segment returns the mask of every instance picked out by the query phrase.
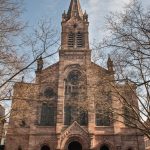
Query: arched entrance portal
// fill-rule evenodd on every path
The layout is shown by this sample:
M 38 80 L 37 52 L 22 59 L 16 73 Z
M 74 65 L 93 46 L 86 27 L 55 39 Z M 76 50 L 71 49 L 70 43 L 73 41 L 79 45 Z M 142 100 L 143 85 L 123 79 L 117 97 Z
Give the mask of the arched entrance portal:
M 105 145 L 104 145 L 99 149 L 102 150 L 109 150 L 109 148 Z
M 46 145 L 45 145 L 41 147 L 41 150 L 50 150 L 50 148 Z
M 82 150 L 82 145 L 78 142 L 76 141 L 71 142 L 68 146 L 68 150 Z

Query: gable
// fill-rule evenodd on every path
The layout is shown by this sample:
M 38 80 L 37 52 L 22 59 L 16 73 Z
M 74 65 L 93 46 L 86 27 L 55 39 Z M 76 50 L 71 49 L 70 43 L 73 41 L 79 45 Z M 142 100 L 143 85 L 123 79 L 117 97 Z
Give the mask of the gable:
M 74 123 L 70 126 L 62 133 L 61 138 L 62 140 L 67 137 L 70 137 L 75 135 L 79 135 L 84 137 L 84 138 L 88 137 L 88 131 L 87 131 L 83 128 L 75 121 L 76 122 L 72 122 Z

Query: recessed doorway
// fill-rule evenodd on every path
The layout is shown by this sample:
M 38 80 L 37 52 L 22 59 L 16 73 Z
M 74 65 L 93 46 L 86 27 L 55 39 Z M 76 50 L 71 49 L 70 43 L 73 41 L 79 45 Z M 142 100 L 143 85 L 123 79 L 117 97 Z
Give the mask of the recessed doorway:
M 43 145 L 45 146 L 42 146 L 41 150 L 50 150 L 50 149 L 47 145 Z
M 82 150 L 82 145 L 78 142 L 76 141 L 71 142 L 68 146 L 68 150 Z
M 102 150 L 109 150 L 109 148 L 105 145 L 104 145 L 99 149 Z

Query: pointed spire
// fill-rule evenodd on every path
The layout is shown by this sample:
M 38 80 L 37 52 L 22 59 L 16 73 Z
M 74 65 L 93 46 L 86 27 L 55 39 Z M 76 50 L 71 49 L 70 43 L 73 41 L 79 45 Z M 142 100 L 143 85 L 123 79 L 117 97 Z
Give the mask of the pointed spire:
M 43 59 L 41 55 L 40 58 L 37 59 L 37 70 L 38 72 L 42 71 L 43 67 Z
M 88 21 L 88 16 L 85 10 L 83 17 L 84 21 Z
M 113 64 L 113 60 L 112 62 L 110 55 L 108 55 L 108 59 L 107 64 L 108 70 L 111 72 L 113 72 L 113 66 L 114 68 Z
M 67 14 L 69 19 L 72 17 L 78 17 L 83 18 L 83 13 L 80 5 L 80 1 L 78 0 L 71 0 L 69 9 Z

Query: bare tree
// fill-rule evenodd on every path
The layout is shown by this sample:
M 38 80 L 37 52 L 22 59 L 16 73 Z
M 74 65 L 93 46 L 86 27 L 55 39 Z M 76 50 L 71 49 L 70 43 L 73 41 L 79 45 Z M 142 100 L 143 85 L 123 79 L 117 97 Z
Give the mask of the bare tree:
M 135 128 L 140 130 L 150 138 L 150 131 L 149 133 L 150 126 L 149 121 L 150 123 L 150 115 L 149 117 L 150 111 L 150 29 L 150 11 L 143 8 L 140 2 L 133 0 L 124 10 L 123 12 L 119 13 L 113 13 L 111 16 L 107 17 L 107 27 L 108 35 L 99 46 L 100 49 L 106 49 L 110 48 L 112 51 L 111 57 L 113 58 L 116 76 L 115 77 L 115 85 L 113 80 L 109 83 L 113 90 L 113 94 L 122 104 L 124 111 L 124 113 L 119 113 L 114 108 L 113 113 L 116 113 L 123 117 L 126 121 L 126 125 L 130 127 Z M 122 93 L 123 89 L 126 89 L 127 93 Z M 138 103 L 134 102 L 133 103 L 134 99 L 138 99 Z
M 23 36 L 23 38 L 22 39 L 22 34 L 23 30 L 25 33 L 25 24 L 20 18 L 22 17 L 20 17 L 22 13 L 23 4 L 21 0 L 0 0 L 0 101 L 2 105 L 5 101 L 11 101 L 12 97 L 13 87 L 16 82 L 19 82 L 24 80 L 24 73 L 28 70 L 35 67 L 34 64 L 43 54 L 44 58 L 52 56 L 58 52 L 56 51 L 51 51 L 48 49 L 58 42 L 58 39 L 56 30 L 52 27 L 52 23 L 44 21 L 41 21 L 38 25 L 37 29 L 34 29 L 32 35 L 28 36 L 25 41 Z M 33 53 L 33 57 L 28 56 L 27 54 L 22 51 L 22 49 L 28 49 L 28 53 L 32 55 Z M 5 116 L 1 116 L 2 119 L 9 115 L 9 111 Z M 32 72 L 35 71 L 35 69 L 32 69 Z
M 16 1 L 8 0 L 0 0 L 0 49 L 8 49 L 9 47 L 14 46 L 14 43 L 12 43 L 12 37 L 14 37 L 18 35 L 24 28 L 23 22 L 21 21 L 20 16 L 22 12 L 22 5 L 21 7 L 22 2 L 19 0 L 20 1 L 14 0 Z
M 0 1 L 0 94 L 0 101 L 8 99 L 10 99 L 10 94 L 12 90 L 11 86 L 12 84 L 12 80 L 7 80 L 13 75 L 24 66 L 25 57 L 21 54 L 19 55 L 16 49 L 17 43 L 15 40 L 18 35 L 22 32 L 25 26 L 24 25 L 20 18 L 21 12 L 22 14 L 22 9 L 21 5 L 22 3 L 21 1 L 1 0 Z M 8 81 L 7 84 L 3 84 L 7 81 Z
M 57 29 L 56 31 L 54 27 L 52 27 L 52 23 L 50 21 L 43 19 L 45 20 L 40 20 L 36 29 L 33 30 L 33 33 L 25 38 L 24 43 L 25 43 L 25 47 L 29 49 L 30 54 L 33 54 L 33 57 L 31 57 L 29 62 L 27 64 L 23 69 L 16 73 L 16 75 L 19 75 L 22 71 L 27 70 L 29 75 L 33 74 L 36 71 L 42 70 L 44 68 L 43 63 L 46 59 L 47 58 L 51 58 L 52 60 L 52 56 L 58 53 L 58 50 L 51 50 L 52 47 L 59 43 L 59 39 L 57 35 Z M 14 95 L 11 110 L 9 113 L 11 113 L 11 118 L 13 118 L 13 121 L 18 120 L 21 126 L 26 126 L 28 122 L 27 120 L 29 120 L 27 116 L 31 115 L 34 113 L 32 108 L 34 103 L 33 96 L 31 102 L 24 98 L 30 95 L 28 94 L 32 91 L 34 92 L 31 94 L 35 95 L 39 85 L 37 84 L 39 83 L 34 84 L 35 82 L 31 82 L 30 84 L 23 81 L 21 83 L 19 82 L 15 84 L 14 89 Z M 16 89 L 17 91 L 19 87 L 20 91 L 16 94 L 15 93 Z M 37 62 L 37 67 L 35 67 L 35 65 Z M 33 83 L 34 87 L 33 89 L 32 83 Z M 39 61 L 42 61 L 42 64 L 41 62 Z

